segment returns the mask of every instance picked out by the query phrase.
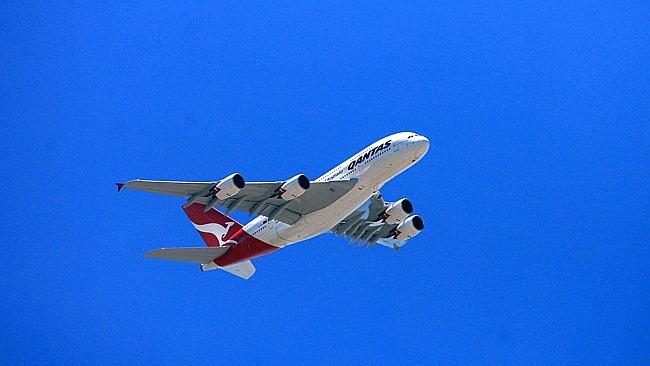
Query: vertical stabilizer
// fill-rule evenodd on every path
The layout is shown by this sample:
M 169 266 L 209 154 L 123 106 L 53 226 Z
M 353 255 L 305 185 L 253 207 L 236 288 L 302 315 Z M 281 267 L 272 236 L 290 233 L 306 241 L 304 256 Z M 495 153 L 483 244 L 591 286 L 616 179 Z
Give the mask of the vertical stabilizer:
M 214 247 L 230 246 L 237 243 L 233 240 L 229 240 L 236 232 L 242 229 L 242 225 L 235 220 L 215 209 L 211 209 L 204 213 L 205 204 L 195 203 L 183 208 L 192 223 L 197 230 L 207 246 Z

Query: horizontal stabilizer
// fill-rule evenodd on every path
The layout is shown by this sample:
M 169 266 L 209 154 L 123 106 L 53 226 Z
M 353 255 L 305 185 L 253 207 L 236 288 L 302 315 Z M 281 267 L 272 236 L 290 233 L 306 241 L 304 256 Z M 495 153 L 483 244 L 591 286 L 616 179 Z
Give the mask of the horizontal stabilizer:
M 250 260 L 238 263 L 233 265 L 222 267 L 220 268 L 223 270 L 239 277 L 243 279 L 248 279 L 254 274 L 256 270 L 254 266 Z
M 145 258 L 152 258 L 185 262 L 202 264 L 210 262 L 226 253 L 229 247 L 200 247 L 198 248 L 163 248 L 154 250 L 145 254 Z

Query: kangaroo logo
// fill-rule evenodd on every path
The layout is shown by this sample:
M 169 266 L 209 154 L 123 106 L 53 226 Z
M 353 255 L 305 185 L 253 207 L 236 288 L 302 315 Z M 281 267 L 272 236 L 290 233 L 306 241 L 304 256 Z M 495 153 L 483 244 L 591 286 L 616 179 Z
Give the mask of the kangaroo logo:
M 224 241 L 224 237 L 226 237 L 231 227 L 234 223 L 232 222 L 227 222 L 225 227 L 221 225 L 216 223 L 212 223 L 206 224 L 201 225 L 193 223 L 194 226 L 198 231 L 211 234 L 215 236 L 219 242 L 219 246 L 225 246 L 231 244 L 239 244 L 234 240 L 230 240 Z

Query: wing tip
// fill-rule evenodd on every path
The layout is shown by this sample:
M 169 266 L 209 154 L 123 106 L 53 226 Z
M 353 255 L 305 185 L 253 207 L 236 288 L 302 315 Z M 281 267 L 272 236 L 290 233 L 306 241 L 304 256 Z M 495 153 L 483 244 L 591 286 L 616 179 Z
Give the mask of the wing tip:
M 124 186 L 126 184 L 124 183 L 119 182 L 115 183 L 117 187 L 117 192 L 120 192 Z
M 145 253 L 143 256 L 145 258 L 156 258 L 156 254 L 157 254 L 162 251 L 164 251 L 165 248 L 158 248 Z

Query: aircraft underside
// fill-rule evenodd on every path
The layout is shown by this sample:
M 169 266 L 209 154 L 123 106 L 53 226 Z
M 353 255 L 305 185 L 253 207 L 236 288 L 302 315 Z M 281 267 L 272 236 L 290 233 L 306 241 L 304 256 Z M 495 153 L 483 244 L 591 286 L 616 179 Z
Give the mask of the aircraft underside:
M 424 228 L 422 218 L 412 214 L 413 208 L 409 200 L 403 199 L 393 202 L 385 202 L 379 190 L 385 183 L 421 159 L 428 150 L 429 142 L 422 136 L 407 131 L 389 136 L 374 143 L 314 181 L 301 174 L 284 181 L 268 182 L 246 182 L 238 172 L 214 182 L 191 182 L 136 180 L 118 184 L 118 191 L 124 188 L 185 197 L 184 210 L 208 248 L 162 248 L 147 253 L 144 257 L 199 263 L 202 270 L 221 269 L 246 279 L 256 273 L 251 259 L 274 252 L 281 248 L 328 232 L 348 238 L 350 242 L 371 247 L 378 244 L 397 250 Z M 242 225 L 227 215 L 230 211 L 242 211 L 258 216 L 246 225 Z M 224 214 L 217 207 L 225 209 Z

